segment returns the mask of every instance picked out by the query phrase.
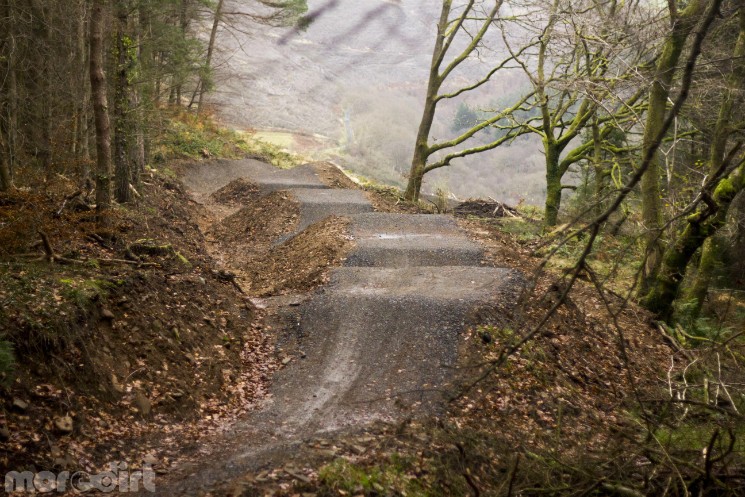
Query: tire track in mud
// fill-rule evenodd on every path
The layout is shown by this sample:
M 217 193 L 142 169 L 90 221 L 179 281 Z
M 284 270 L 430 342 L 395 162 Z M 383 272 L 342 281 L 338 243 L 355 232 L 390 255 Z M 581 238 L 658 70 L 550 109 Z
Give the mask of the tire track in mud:
M 199 495 L 221 483 L 282 459 L 297 451 L 303 440 L 314 436 L 357 429 L 378 421 L 395 421 L 405 416 L 435 414 L 443 411 L 443 393 L 453 386 L 453 370 L 458 364 L 459 335 L 485 310 L 519 290 L 523 280 L 514 270 L 484 266 L 481 249 L 447 215 L 429 215 L 373 213 L 371 204 L 358 189 L 327 189 L 309 166 L 281 172 L 259 161 L 219 161 L 191 166 L 185 171 L 184 182 L 197 198 L 203 198 L 235 179 L 242 178 L 259 186 L 263 193 L 286 190 L 300 206 L 300 218 L 296 230 L 281 237 L 279 243 L 331 215 L 348 217 L 355 246 L 342 267 L 331 270 L 330 281 L 303 300 L 284 305 L 288 298 L 276 298 L 275 312 L 294 325 L 280 331 L 279 341 L 293 356 L 285 368 L 275 374 L 271 396 L 263 407 L 232 426 L 222 439 L 202 449 L 203 456 L 214 461 L 182 467 L 159 488 L 160 495 Z

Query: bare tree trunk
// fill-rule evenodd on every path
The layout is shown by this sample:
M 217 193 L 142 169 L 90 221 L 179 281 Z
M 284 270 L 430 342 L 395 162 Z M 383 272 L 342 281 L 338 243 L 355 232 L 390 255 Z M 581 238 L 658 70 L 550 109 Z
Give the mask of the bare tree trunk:
M 103 38 L 104 14 L 103 4 L 105 0 L 93 0 L 93 6 L 90 22 L 90 75 L 94 116 L 96 125 L 97 162 L 96 183 L 97 220 L 100 226 L 105 228 L 108 224 L 107 215 L 111 205 L 111 134 L 108 110 L 106 76 L 104 70 L 104 42 Z
M 129 135 L 131 129 L 129 115 L 130 111 L 129 104 L 129 76 L 131 39 L 127 36 L 128 10 L 129 6 L 127 0 L 116 0 L 115 5 L 117 21 L 116 46 L 117 65 L 114 101 L 114 159 L 115 193 L 116 200 L 120 203 L 128 203 L 131 199 L 130 181 L 132 175 L 128 145 Z
M 135 187 L 139 187 L 141 175 L 144 171 L 146 160 L 145 114 L 144 103 L 145 99 L 143 97 L 145 92 L 143 82 L 139 81 L 131 94 L 130 108 L 133 113 L 133 137 L 130 149 L 130 158 L 133 168 L 131 177 L 132 183 Z M 137 56 L 141 66 L 144 64 L 143 59 L 147 53 L 143 47 L 143 18 L 144 10 L 141 6 L 136 17 L 136 24 L 134 29 L 135 37 L 135 43 L 138 48 L 137 52 Z
M 77 26 L 76 51 L 76 67 L 81 69 L 80 78 L 79 101 L 76 107 L 75 132 L 73 139 L 73 153 L 83 164 L 83 176 L 87 178 L 89 174 L 89 170 L 88 161 L 90 160 L 88 139 L 89 135 L 88 122 L 88 107 L 90 99 L 90 94 L 89 79 L 85 74 L 85 69 L 87 61 L 87 40 L 86 31 L 87 9 L 88 0 L 80 0 L 78 9 L 76 22 Z
M 5 135 L 10 133 L 8 122 L 4 118 L 9 112 L 10 103 L 5 86 L 8 83 L 6 78 L 0 78 L 0 192 L 7 192 L 11 187 L 10 170 L 8 164 L 9 149 Z M 10 7 L 6 4 L 0 4 L 0 43 L 0 74 L 8 74 L 12 72 L 13 68 L 11 63 L 9 54 L 12 53 L 13 35 L 10 28 Z
M 438 32 L 433 53 L 424 108 L 417 134 L 412 162 L 407 187 L 405 193 L 405 198 L 410 201 L 415 201 L 419 198 L 427 161 L 430 154 L 428 144 L 438 102 L 437 96 L 442 84 L 442 78 L 440 74 L 440 67 L 444 56 L 446 33 L 449 25 L 448 20 L 452 5 L 452 0 L 443 0 L 441 15 L 438 24 Z
M 216 42 L 216 39 L 220 23 L 224 0 L 219 0 L 219 1 L 216 7 L 214 20 L 210 37 L 204 70 L 207 74 L 211 69 L 211 64 Z M 206 79 L 210 75 L 206 74 L 200 79 L 197 89 L 199 93 L 197 107 L 197 113 L 201 112 L 203 105 L 204 96 L 207 90 Z
M 35 87 L 36 97 L 35 103 L 37 115 L 39 120 L 37 128 L 39 132 L 36 141 L 38 158 L 41 166 L 47 174 L 51 174 L 52 154 L 52 113 L 51 75 L 50 32 L 51 28 L 48 13 L 48 6 L 39 0 L 30 0 L 29 4 L 33 12 L 34 33 L 39 41 L 39 59 L 36 65 L 33 78 Z
M 7 157 L 5 152 L 7 145 L 0 131 L 0 192 L 6 192 L 12 189 L 12 181 L 8 164 Z
M 15 26 L 16 20 L 14 2 L 8 2 L 8 16 L 9 27 L 8 32 L 10 36 L 10 53 L 8 59 L 8 114 L 7 147 L 7 167 L 9 176 L 12 183 L 18 153 L 18 122 L 19 106 L 17 72 L 17 55 L 16 30 Z

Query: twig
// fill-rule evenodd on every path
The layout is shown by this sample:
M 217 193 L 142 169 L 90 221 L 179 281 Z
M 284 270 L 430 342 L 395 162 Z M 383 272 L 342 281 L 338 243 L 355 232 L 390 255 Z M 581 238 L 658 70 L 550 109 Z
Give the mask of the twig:
M 481 493 L 479 488 L 475 483 L 467 467 L 465 467 L 466 459 L 466 453 L 464 447 L 459 443 L 455 444 L 459 451 L 464 467 L 462 475 L 468 485 L 473 491 L 475 497 L 480 497 Z
M 57 212 L 55 213 L 55 217 L 59 217 L 62 213 L 68 202 L 79 196 L 83 193 L 80 189 L 72 194 L 69 195 L 65 197 L 61 206 Z
M 512 497 L 514 484 L 517 475 L 519 463 L 522 454 L 518 453 L 515 458 L 514 462 L 510 470 L 508 490 L 507 497 Z
M 681 346 L 674 337 L 672 337 L 667 333 L 663 324 L 658 322 L 656 327 L 659 331 L 661 335 L 670 345 L 677 352 L 684 356 L 691 361 L 694 360 L 693 356 L 686 350 L 681 347 Z
M 620 497 L 644 497 L 643 494 L 633 489 L 618 484 L 602 483 L 601 486 L 603 490 L 612 494 L 617 495 Z

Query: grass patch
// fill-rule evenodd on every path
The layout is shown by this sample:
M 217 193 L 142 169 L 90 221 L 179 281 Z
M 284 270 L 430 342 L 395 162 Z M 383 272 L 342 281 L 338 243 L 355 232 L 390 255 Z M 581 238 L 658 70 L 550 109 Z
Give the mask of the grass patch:
M 366 468 L 352 463 L 344 459 L 338 459 L 332 463 L 323 467 L 318 476 L 325 490 L 338 492 L 344 495 L 363 495 L 367 496 L 388 495 L 404 495 L 410 497 L 424 497 L 430 495 L 414 473 L 412 459 L 394 454 L 380 464 Z
M 93 303 L 108 296 L 110 290 L 116 286 L 114 283 L 105 280 L 91 279 L 81 279 L 81 280 L 66 278 L 58 280 L 63 285 L 60 294 L 70 302 L 73 303 L 82 310 L 88 310 Z
M 302 158 L 285 151 L 279 146 L 262 141 L 257 135 L 237 131 L 222 127 L 209 115 L 181 111 L 168 116 L 154 143 L 153 156 L 155 162 L 162 163 L 175 159 L 188 159 L 197 160 L 213 158 L 231 159 L 254 158 L 268 162 L 280 168 L 291 168 L 303 162 Z
M 83 325 L 99 303 L 104 302 L 119 283 L 95 278 L 91 269 L 51 266 L 41 263 L 23 265 L 22 269 L 16 271 L 6 270 L 0 272 L 0 337 L 11 344 L 16 354 L 23 356 L 30 353 L 52 354 L 77 341 L 85 333 Z

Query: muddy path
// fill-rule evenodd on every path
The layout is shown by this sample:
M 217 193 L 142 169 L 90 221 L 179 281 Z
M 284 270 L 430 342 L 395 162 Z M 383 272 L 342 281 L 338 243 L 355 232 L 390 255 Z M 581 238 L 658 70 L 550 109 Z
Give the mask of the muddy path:
M 285 233 L 274 233 L 273 247 L 289 243 L 332 216 L 344 218 L 345 236 L 352 241 L 340 267 L 330 269 L 328 282 L 307 294 L 284 294 L 257 300 L 274 324 L 285 367 L 275 374 L 271 394 L 262 407 L 227 429 L 220 439 L 200 449 L 197 455 L 179 467 L 159 485 L 159 495 L 202 495 L 244 474 L 290 459 L 303 460 L 303 445 L 311 439 L 358 431 L 377 422 L 391 422 L 418 415 L 435 415 L 443 410 L 443 400 L 454 384 L 461 331 L 500 302 L 513 298 L 522 278 L 513 270 L 485 265 L 481 248 L 462 231 L 449 216 L 374 212 L 373 205 L 360 189 L 329 188 L 312 165 L 282 172 L 255 160 L 200 163 L 185 168 L 183 179 L 196 201 L 204 205 L 205 214 L 200 223 L 203 230 L 238 212 L 239 206 L 228 208 L 209 199 L 211 194 L 235 180 L 245 181 L 257 190 L 246 202 L 259 202 L 280 191 L 297 205 L 297 219 L 285 226 Z M 212 250 L 220 260 L 221 240 L 213 240 Z M 250 247 L 253 234 L 245 236 Z

